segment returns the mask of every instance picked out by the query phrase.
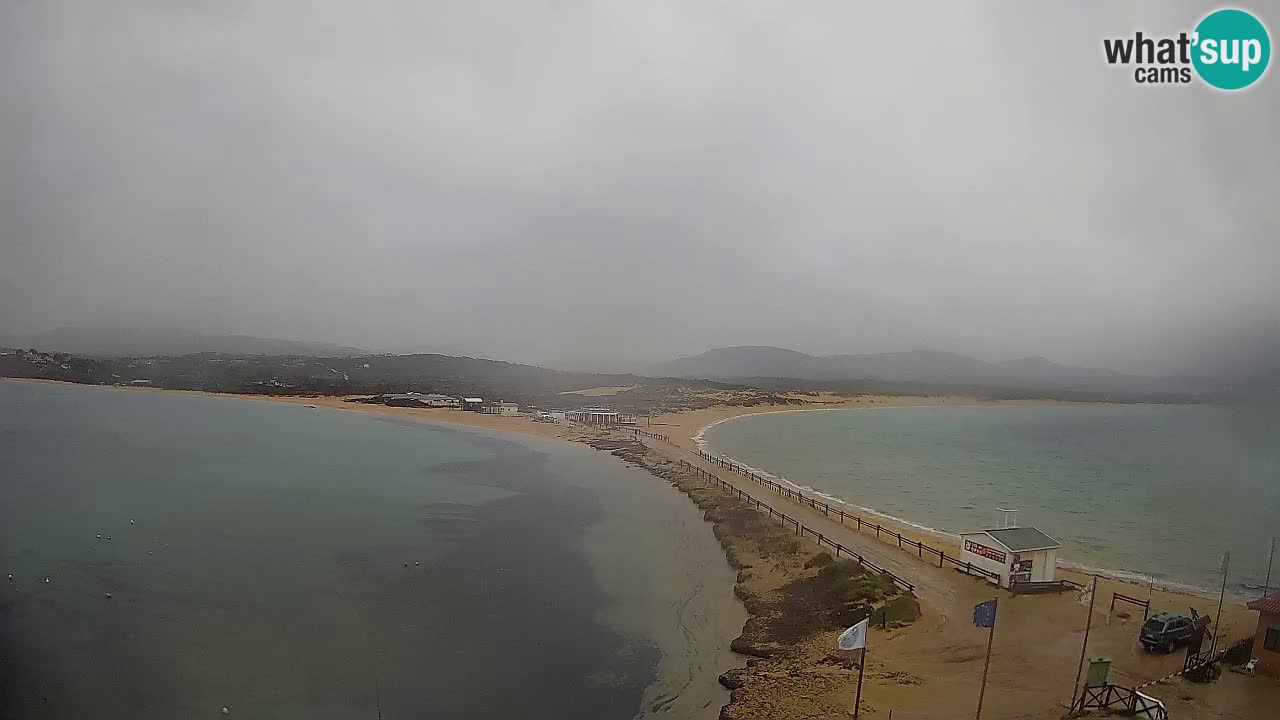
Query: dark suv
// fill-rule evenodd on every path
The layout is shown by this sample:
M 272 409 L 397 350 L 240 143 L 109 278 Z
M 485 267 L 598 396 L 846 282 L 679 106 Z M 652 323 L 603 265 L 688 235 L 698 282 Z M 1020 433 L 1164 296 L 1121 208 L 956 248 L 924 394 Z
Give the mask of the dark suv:
M 1149 652 L 1157 652 L 1170 653 L 1179 645 L 1183 645 L 1190 641 L 1194 633 L 1193 620 L 1182 615 L 1162 612 L 1150 617 L 1142 626 L 1139 638 L 1141 642 Z

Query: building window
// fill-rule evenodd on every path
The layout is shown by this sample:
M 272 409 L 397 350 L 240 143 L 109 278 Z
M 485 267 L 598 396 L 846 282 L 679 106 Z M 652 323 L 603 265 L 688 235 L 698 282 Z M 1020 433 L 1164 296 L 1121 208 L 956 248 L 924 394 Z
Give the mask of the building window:
M 1268 628 L 1265 632 L 1263 647 L 1267 650 L 1276 652 L 1280 652 L 1280 628 Z

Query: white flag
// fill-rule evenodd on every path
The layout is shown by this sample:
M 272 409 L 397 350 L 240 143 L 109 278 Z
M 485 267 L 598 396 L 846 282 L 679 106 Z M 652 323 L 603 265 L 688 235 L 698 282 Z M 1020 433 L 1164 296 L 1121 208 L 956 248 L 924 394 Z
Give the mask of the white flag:
M 847 651 L 865 648 L 869 622 L 869 618 L 867 618 L 843 632 L 838 639 L 838 649 Z

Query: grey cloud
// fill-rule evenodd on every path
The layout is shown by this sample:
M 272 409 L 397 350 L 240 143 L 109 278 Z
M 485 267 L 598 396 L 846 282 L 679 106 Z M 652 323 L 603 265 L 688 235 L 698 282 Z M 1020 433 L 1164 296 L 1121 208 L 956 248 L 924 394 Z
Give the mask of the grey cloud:
M 1186 372 L 1256 364 L 1256 348 L 1280 336 L 1276 126 L 1280 127 L 1277 77 L 1232 97 L 1197 87 L 1136 87 L 1126 71 L 1102 63 L 1101 38 L 1137 29 L 1176 33 L 1204 12 L 1197 5 L 1092 3 L 1018 9 L 1005 4 L 939 3 L 928 9 L 843 3 L 720 2 L 568 3 L 131 2 L 9 2 L 0 8 L 0 330 L 25 331 L 83 322 L 159 324 L 395 349 L 434 343 L 508 359 L 618 367 L 735 344 L 775 344 L 820 354 L 936 347 L 998 360 L 1027 354 L 1141 372 Z

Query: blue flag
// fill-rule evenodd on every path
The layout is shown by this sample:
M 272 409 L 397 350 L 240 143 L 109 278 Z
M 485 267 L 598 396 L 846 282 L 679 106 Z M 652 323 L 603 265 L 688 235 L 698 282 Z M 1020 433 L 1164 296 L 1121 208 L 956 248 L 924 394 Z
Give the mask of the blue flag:
M 994 627 L 995 623 L 997 601 L 994 599 L 979 604 L 974 607 L 973 614 L 973 620 L 976 627 L 985 627 L 989 628 Z

